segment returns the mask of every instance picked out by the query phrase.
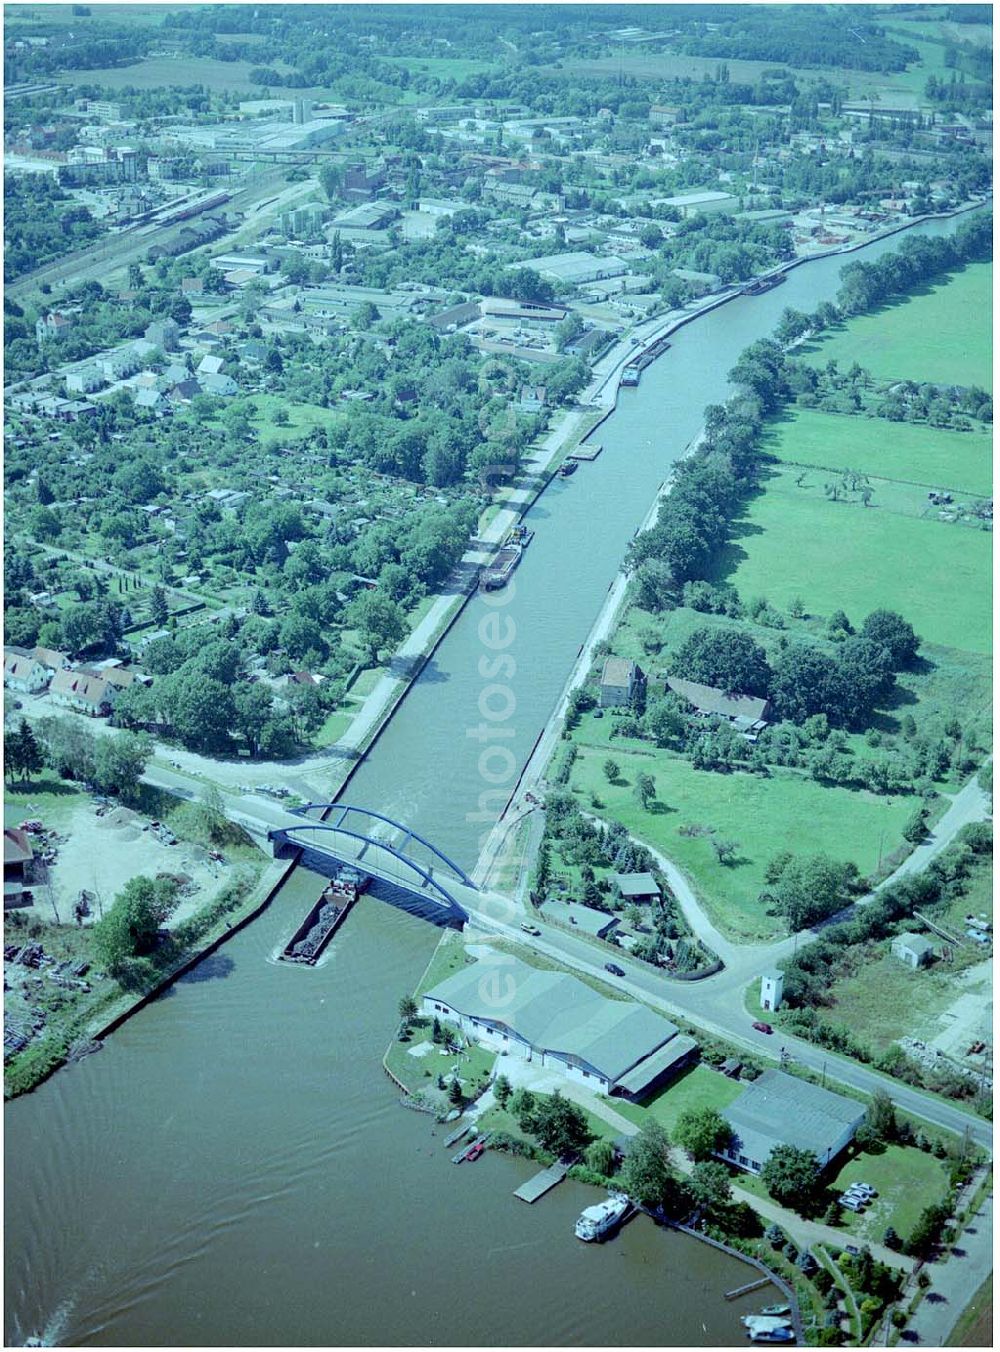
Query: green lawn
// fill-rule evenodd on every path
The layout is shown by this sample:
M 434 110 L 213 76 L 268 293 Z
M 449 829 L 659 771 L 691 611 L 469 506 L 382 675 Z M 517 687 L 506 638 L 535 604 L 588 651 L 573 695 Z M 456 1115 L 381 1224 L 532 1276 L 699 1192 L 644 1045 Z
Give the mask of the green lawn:
M 839 608 L 858 618 L 882 606 L 902 613 L 925 641 L 979 653 L 991 651 L 991 533 L 982 530 L 903 514 L 900 502 L 881 506 L 892 498 L 877 482 L 873 507 L 826 499 L 819 481 L 796 486 L 797 470 L 780 470 L 767 481 L 766 490 L 750 502 L 741 521 L 734 525 L 731 543 L 720 553 L 714 579 L 733 583 L 742 597 L 764 596 L 784 611 L 798 595 L 810 612 L 828 616 Z
M 960 432 L 933 428 L 929 426 L 800 409 L 794 409 L 774 425 L 764 441 L 764 448 L 781 461 L 835 470 L 854 470 L 888 479 L 895 479 L 987 497 L 992 492 L 991 437 L 987 432 Z
M 616 785 L 609 784 L 603 771 L 604 750 L 582 747 L 574 765 L 571 786 L 583 790 L 585 804 L 593 791 L 605 805 L 600 811 L 672 858 L 690 878 L 715 923 L 726 933 L 745 940 L 771 937 L 784 928 L 779 918 L 766 915 L 757 901 L 768 861 L 780 851 L 824 851 L 834 858 L 853 860 L 864 875 L 875 869 L 880 853 L 887 855 L 899 845 L 903 828 L 912 812 L 912 801 L 905 797 L 880 796 L 823 784 L 779 771 L 767 779 L 746 773 L 720 774 L 695 769 L 686 761 L 659 751 L 646 755 L 615 749 L 622 776 Z M 708 835 L 681 835 L 678 828 L 691 825 L 714 826 L 716 838 L 738 841 L 737 864 L 723 867 L 717 860 Z M 633 782 L 640 771 L 654 775 L 658 800 L 652 811 L 643 810 L 633 795 Z M 808 824 L 808 840 L 803 837 L 803 824 Z
M 282 396 L 266 394 L 254 394 L 249 397 L 258 411 L 251 421 L 262 439 L 275 437 L 280 440 L 284 436 L 306 432 L 317 426 L 328 427 L 338 420 L 337 410 L 306 403 L 289 402 Z M 280 408 L 288 413 L 288 424 L 280 425 L 274 421 L 274 416 Z
M 675 1128 L 680 1114 L 689 1109 L 713 1108 L 722 1110 L 737 1098 L 744 1088 L 742 1084 L 700 1063 L 684 1073 L 651 1100 L 642 1105 L 643 1111 L 661 1124 L 670 1136 Z
M 838 1194 L 853 1182 L 867 1182 L 877 1189 L 879 1196 L 863 1213 L 855 1214 L 845 1210 L 842 1227 L 845 1232 L 845 1243 L 850 1236 L 881 1243 L 886 1228 L 891 1225 L 905 1241 L 925 1206 L 942 1199 L 948 1188 L 948 1177 L 945 1164 L 933 1155 L 914 1148 L 891 1145 L 878 1155 L 862 1153 L 845 1165 L 831 1182 L 831 1189 Z
M 42 776 L 34 780 L 26 786 L 4 784 L 4 827 L 14 827 L 27 818 L 40 818 L 48 828 L 58 829 L 66 824 L 77 806 L 89 801 L 90 796 L 78 785 L 56 779 L 49 771 Z
M 824 365 L 832 359 L 846 367 L 856 362 L 880 379 L 907 379 L 917 381 L 942 381 L 992 390 L 992 263 L 971 264 L 936 285 L 875 312 L 854 318 L 808 349 L 810 361 Z

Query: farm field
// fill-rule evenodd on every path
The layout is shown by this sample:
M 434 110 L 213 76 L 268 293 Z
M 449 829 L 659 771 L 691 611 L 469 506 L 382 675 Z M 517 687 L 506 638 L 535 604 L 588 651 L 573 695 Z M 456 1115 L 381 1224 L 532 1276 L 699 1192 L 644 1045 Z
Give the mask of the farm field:
M 942 282 L 870 314 L 855 317 L 820 340 L 800 350 L 815 364 L 825 365 L 830 359 L 847 366 L 855 361 L 879 379 L 904 379 L 974 385 L 992 391 L 992 336 L 991 323 L 992 263 L 972 263 Z
M 900 844 L 902 830 L 912 811 L 911 799 L 824 786 L 792 774 L 775 773 L 770 779 L 739 772 L 728 775 L 694 769 L 688 762 L 663 752 L 636 753 L 616 746 L 613 753 L 621 771 L 617 784 L 609 784 L 602 767 L 608 750 L 581 745 L 569 781 L 587 803 L 593 793 L 605 806 L 598 810 L 671 858 L 688 875 L 716 925 L 732 937 L 749 940 L 773 937 L 785 929 L 781 918 L 767 915 L 758 903 L 767 863 L 780 851 L 802 852 L 802 822 L 810 823 L 809 850 L 853 861 L 865 875 Z M 634 796 L 633 785 L 639 772 L 653 774 L 657 797 L 650 811 L 644 810 Z M 734 865 L 720 865 L 712 847 L 712 838 L 736 840 L 739 845 Z M 683 835 L 678 828 L 694 826 L 714 828 L 714 834 Z
M 696 56 L 677 53 L 616 53 L 588 59 L 570 59 L 563 63 L 563 70 L 579 77 L 609 78 L 619 79 L 623 75 L 639 79 L 668 80 L 679 78 L 714 78 L 721 58 Z M 851 97 L 865 97 L 874 92 L 885 103 L 895 107 L 916 108 L 922 100 L 923 90 L 928 75 L 937 72 L 941 60 L 930 50 L 927 55 L 933 64 L 927 67 L 921 62 L 906 72 L 886 73 L 837 68 L 837 81 L 846 85 Z M 724 63 L 733 82 L 758 83 L 764 71 L 774 70 L 779 62 L 726 57 Z M 807 82 L 816 78 L 816 71 L 781 63 L 781 69 L 787 70 L 796 78 Z M 934 44 L 924 43 L 923 47 L 930 48 Z
M 206 57 L 197 57 L 178 52 L 177 56 L 160 56 L 144 59 L 128 65 L 64 72 L 52 76 L 57 83 L 73 85 L 85 81 L 108 90 L 119 90 L 129 86 L 139 90 L 149 90 L 172 85 L 202 85 L 212 93 L 231 92 L 248 96 L 275 97 L 273 91 L 250 79 L 250 71 L 256 68 L 254 63 L 243 61 L 228 62 Z M 314 97 L 319 91 L 295 89 L 296 96 Z M 275 69 L 287 73 L 290 68 L 279 60 L 272 63 Z
M 920 425 L 795 408 L 775 423 L 764 442 L 765 449 L 783 463 L 812 466 L 832 470 L 855 470 L 865 474 L 988 497 L 992 490 L 992 438 L 988 432 L 960 432 Z
M 774 475 L 735 525 L 731 542 L 720 554 L 713 580 L 731 582 L 743 597 L 765 596 L 783 611 L 800 595 L 809 611 L 828 616 L 839 608 L 858 618 L 881 606 L 902 613 L 925 641 L 978 653 L 990 652 L 991 630 L 990 579 L 992 534 L 981 530 L 902 514 L 903 501 L 892 502 L 885 480 L 874 484 L 876 505 L 867 509 L 857 502 L 827 500 L 820 483 L 796 487 L 796 472 L 788 468 Z

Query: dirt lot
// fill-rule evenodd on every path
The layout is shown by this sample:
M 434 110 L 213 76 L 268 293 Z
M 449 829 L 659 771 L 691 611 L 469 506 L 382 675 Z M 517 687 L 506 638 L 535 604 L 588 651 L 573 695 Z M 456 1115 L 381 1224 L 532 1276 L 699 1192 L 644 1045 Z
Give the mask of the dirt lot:
M 989 1041 L 991 1037 L 992 1017 L 992 965 L 989 960 L 967 969 L 956 976 L 954 983 L 957 993 L 949 1007 L 940 1013 L 935 1021 L 937 1031 L 929 1038 L 930 1044 L 942 1052 L 963 1061 L 967 1047 L 978 1040 Z
M 151 834 L 149 819 L 129 809 L 114 806 L 101 817 L 91 800 L 77 802 L 65 824 L 61 823 L 56 861 L 48 867 L 48 881 L 34 887 L 34 911 L 47 922 L 53 920 L 53 902 L 60 922 L 73 922 L 73 905 L 81 889 L 94 894 L 91 921 L 100 918 L 101 909 L 110 906 L 115 896 L 130 879 L 138 875 L 155 876 L 159 873 L 182 874 L 191 880 L 183 886 L 175 921 L 184 919 L 204 904 L 226 878 L 229 868 L 210 859 L 204 847 L 182 841 L 169 847 Z

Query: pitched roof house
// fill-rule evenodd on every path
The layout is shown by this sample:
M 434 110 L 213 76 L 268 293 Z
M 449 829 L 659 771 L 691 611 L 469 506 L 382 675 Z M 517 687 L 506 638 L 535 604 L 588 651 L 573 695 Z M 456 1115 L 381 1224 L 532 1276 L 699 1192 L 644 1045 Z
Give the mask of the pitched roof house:
M 110 713 L 118 691 L 105 680 L 95 675 L 70 669 L 57 671 L 51 681 L 50 694 L 54 703 L 94 716 L 105 716 Z
M 51 679 L 51 672 L 30 653 L 23 649 L 11 647 L 4 647 L 3 683 L 12 689 L 26 693 L 35 693 L 45 688 Z
M 759 1173 L 776 1145 L 785 1144 L 812 1151 L 821 1167 L 828 1165 L 850 1142 L 865 1116 L 865 1104 L 779 1071 L 768 1070 L 746 1086 L 741 1095 L 721 1111 L 733 1131 L 733 1137 L 719 1156 L 751 1173 Z
M 670 689 L 695 707 L 699 715 L 711 715 L 725 718 L 741 731 L 759 731 L 768 719 L 771 709 L 769 701 L 759 697 L 728 693 L 715 687 L 671 676 L 666 681 Z

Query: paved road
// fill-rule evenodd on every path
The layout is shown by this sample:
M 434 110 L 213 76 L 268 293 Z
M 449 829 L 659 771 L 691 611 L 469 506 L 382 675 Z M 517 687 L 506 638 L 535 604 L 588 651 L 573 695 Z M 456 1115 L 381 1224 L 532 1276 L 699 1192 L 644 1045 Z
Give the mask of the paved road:
M 942 1262 L 929 1265 L 926 1270 L 932 1278 L 932 1285 L 909 1323 L 908 1334 L 912 1335 L 912 1340 L 924 1346 L 943 1346 L 962 1312 L 991 1272 L 993 1264 L 992 1223 L 993 1198 L 991 1194 L 977 1210 L 952 1253 Z

